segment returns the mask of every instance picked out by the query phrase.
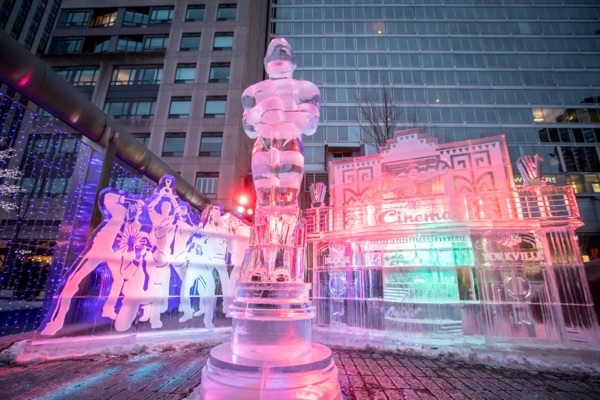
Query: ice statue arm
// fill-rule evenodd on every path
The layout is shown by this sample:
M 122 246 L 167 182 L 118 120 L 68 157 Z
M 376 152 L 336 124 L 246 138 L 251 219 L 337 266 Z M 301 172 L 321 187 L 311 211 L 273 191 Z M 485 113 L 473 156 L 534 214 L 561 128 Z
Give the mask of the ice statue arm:
M 244 109 L 243 117 L 242 122 L 243 128 L 245 132 L 251 139 L 255 139 L 257 136 L 257 132 L 252 122 L 252 115 L 253 109 L 256 105 L 256 99 L 254 95 L 254 86 L 251 86 L 244 91 L 242 95 L 242 105 Z
M 124 203 L 125 197 L 122 195 L 106 189 L 99 199 L 99 207 L 103 214 L 105 221 L 114 218 L 120 220 L 125 217 L 127 212 L 127 208 Z
M 302 133 L 308 136 L 312 135 L 316 132 L 319 121 L 320 111 L 319 112 L 320 102 L 320 91 L 315 85 L 307 81 L 300 81 L 300 99 L 298 103 L 298 109 L 304 112 L 307 119 L 307 123 Z
M 152 255 L 152 258 L 157 262 L 158 266 L 163 266 L 167 264 L 168 259 L 166 255 L 159 249 L 155 246 L 150 250 L 150 251 Z
M 155 231 L 155 235 L 157 239 L 161 239 L 167 236 L 168 233 L 172 231 L 174 226 L 174 222 L 173 218 L 165 218 L 156 229 Z

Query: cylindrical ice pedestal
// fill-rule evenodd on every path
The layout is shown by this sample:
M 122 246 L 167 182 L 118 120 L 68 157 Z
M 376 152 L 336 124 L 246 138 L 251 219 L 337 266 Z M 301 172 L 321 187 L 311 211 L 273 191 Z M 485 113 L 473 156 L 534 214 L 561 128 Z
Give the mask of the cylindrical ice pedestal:
M 311 320 L 315 315 L 315 309 L 308 297 L 310 285 L 304 283 L 238 282 L 236 300 L 229 309 L 233 319 L 232 342 L 222 344 L 212 349 L 202 375 L 201 398 L 205 400 L 296 399 L 341 400 L 338 373 L 329 348 L 311 342 Z
M 250 359 L 233 355 L 227 342 L 212 349 L 206 365 L 203 370 L 200 395 L 203 400 L 254 400 L 258 399 L 267 400 L 309 399 L 320 400 L 342 400 L 338 378 L 338 370 L 334 363 L 330 349 L 320 344 L 313 344 L 310 353 L 304 356 L 293 359 L 282 359 L 278 361 L 266 361 L 258 359 Z
M 315 308 L 308 299 L 309 284 L 299 283 L 267 283 L 243 282 L 238 284 L 237 296 L 229 311 L 233 319 L 231 348 L 234 355 L 269 360 L 276 360 L 296 358 L 311 353 L 311 320 L 315 315 Z

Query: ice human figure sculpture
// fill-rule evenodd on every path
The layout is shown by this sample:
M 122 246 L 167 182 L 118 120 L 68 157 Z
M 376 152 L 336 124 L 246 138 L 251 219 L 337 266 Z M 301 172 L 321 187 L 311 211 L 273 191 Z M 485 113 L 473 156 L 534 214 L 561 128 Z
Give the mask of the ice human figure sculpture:
M 252 170 L 257 199 L 254 224 L 250 237 L 250 246 L 246 251 L 234 301 L 228 310 L 232 318 L 232 341 L 213 348 L 202 376 L 201 396 L 205 399 L 283 399 L 300 398 L 323 399 L 341 399 L 336 366 L 327 347 L 312 342 L 311 320 L 315 317 L 315 308 L 309 298 L 310 285 L 304 282 L 304 249 L 305 243 L 304 224 L 297 202 L 304 169 L 304 160 L 301 134 L 314 135 L 318 124 L 320 95 L 318 88 L 312 82 L 293 80 L 292 75 L 296 66 L 293 50 L 284 38 L 271 40 L 265 56 L 265 68 L 270 78 L 246 89 L 241 97 L 244 110 L 243 124 L 245 132 L 252 138 L 256 138 L 252 156 Z
M 264 63 L 269 79 L 251 86 L 242 93 L 242 104 L 244 108 L 243 127 L 248 136 L 256 140 L 253 148 L 252 169 L 254 184 L 256 192 L 255 241 L 242 274 L 242 279 L 254 281 L 303 282 L 303 276 L 300 272 L 304 246 L 293 248 L 300 232 L 297 199 L 304 172 L 304 159 L 301 135 L 313 135 L 318 125 L 320 97 L 319 89 L 311 82 L 291 79 L 296 66 L 293 51 L 285 39 L 274 39 L 268 48 Z

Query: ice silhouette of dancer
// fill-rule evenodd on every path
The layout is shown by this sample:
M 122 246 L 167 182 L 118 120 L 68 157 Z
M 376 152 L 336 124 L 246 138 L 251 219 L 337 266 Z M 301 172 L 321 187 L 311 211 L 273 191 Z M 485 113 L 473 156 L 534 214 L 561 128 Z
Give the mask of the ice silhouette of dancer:
M 183 314 L 179 321 L 184 322 L 190 319 L 194 316 L 199 316 L 204 314 L 204 321 L 205 327 L 210 328 L 214 326 L 212 321 L 214 314 L 214 297 L 216 289 L 216 285 L 213 273 L 213 269 L 225 266 L 225 240 L 219 238 L 206 236 L 198 232 L 191 234 L 187 250 L 188 256 L 188 262 L 182 282 L 181 297 L 181 310 Z M 190 293 L 197 281 L 200 303 L 199 308 L 195 313 L 191 306 Z
M 151 222 L 152 240 L 157 247 L 165 254 L 167 254 L 167 249 L 168 231 L 171 227 L 176 208 L 179 206 L 179 200 L 175 193 L 175 178 L 170 175 L 163 175 L 148 201 L 147 210 Z
M 122 267 L 122 275 L 124 279 L 122 290 L 122 304 L 114 324 L 117 331 L 122 332 L 130 328 L 141 307 L 144 313 L 148 315 L 151 327 L 155 329 L 162 327 L 162 323 L 160 317 L 166 301 L 163 284 L 164 280 L 163 275 L 167 273 L 168 267 L 161 260 L 165 258 L 158 249 L 152 244 L 147 236 L 142 236 L 135 244 L 135 258 Z
M 226 238 L 230 233 L 228 225 L 229 219 L 222 215 L 222 211 L 221 207 L 214 205 L 210 205 L 203 210 L 199 224 L 202 228 L 202 233 L 206 235 L 210 238 L 205 241 L 205 246 L 216 243 L 219 254 L 224 260 L 215 267 L 219 276 L 223 293 L 223 299 L 222 308 L 224 313 L 227 314 L 229 305 L 232 299 L 234 291 L 228 271 L 227 266 L 231 261 L 231 256 L 228 248 L 225 252 L 220 248 L 222 243 L 230 242 L 234 241 L 232 237 Z M 231 217 L 230 213 L 226 215 Z
M 214 205 L 209 205 L 202 212 L 200 220 L 199 225 L 204 232 L 218 232 L 222 233 L 227 232 L 227 227 L 223 225 L 221 220 L 222 216 L 222 211 L 220 206 Z
M 172 261 L 173 255 L 169 247 L 172 236 L 170 233 L 173 227 L 176 211 L 180 207 L 179 198 L 176 194 L 176 179 L 171 175 L 165 175 L 160 178 L 158 183 L 148 201 L 147 210 L 151 225 L 149 239 L 158 250 L 154 257 L 149 257 L 145 260 L 149 270 L 156 271 L 160 271 L 160 274 L 153 274 L 151 283 L 162 290 L 162 301 L 154 303 L 161 305 L 161 313 L 167 311 L 168 307 L 169 287 L 169 283 L 171 274 L 169 265 Z M 143 313 L 139 321 L 147 321 L 151 319 L 150 307 L 143 306 Z M 154 321 L 153 328 L 163 324 Z M 151 310 L 155 310 L 157 306 L 153 306 Z
M 115 306 L 124 282 L 121 272 L 121 267 L 131 262 L 135 257 L 134 245 L 140 236 L 142 226 L 138 219 L 144 203 L 141 196 L 132 195 L 124 196 L 112 189 L 104 189 L 99 195 L 99 206 L 104 216 L 104 221 L 92 234 L 87 247 L 78 258 L 65 277 L 59 289 L 55 307 L 45 328 L 40 332 L 45 335 L 53 335 L 62 328 L 73 297 L 77 292 L 82 281 L 98 266 L 103 263 L 107 265 L 113 280 L 110 291 L 103 307 L 102 315 L 112 319 L 116 319 Z
M 272 205 L 283 206 L 296 204 L 304 169 L 303 145 L 300 138 L 302 134 L 311 135 L 316 132 L 319 116 L 320 91 L 312 82 L 292 79 L 296 65 L 293 50 L 284 38 L 275 38 L 269 44 L 264 61 L 265 69 L 270 78 L 247 88 L 242 94 L 243 116 L 243 127 L 249 137 L 256 140 L 253 148 L 252 163 L 253 178 L 257 196 L 256 208 Z
M 181 280 L 183 276 L 183 264 L 185 264 L 185 254 L 190 236 L 192 232 L 196 228 L 189 214 L 188 203 L 182 202 L 174 209 L 172 217 L 168 217 L 163 219 L 155 231 L 155 236 L 163 248 L 163 252 L 167 258 L 167 262 L 171 264 Z
M 229 317 L 229 306 L 232 302 L 235 295 L 235 287 L 240 278 L 241 267 L 248 244 L 250 233 L 250 226 L 246 224 L 240 219 L 228 213 L 221 218 L 221 222 L 227 229 L 228 234 L 227 253 L 226 260 L 228 265 L 233 266 L 226 283 L 222 279 L 223 295 L 223 312 Z
M 149 203 L 156 205 L 161 201 L 167 201 L 171 203 L 173 207 L 178 206 L 179 198 L 176 193 L 176 180 L 174 176 L 166 174 L 162 176 L 159 180 L 157 185 L 149 199 Z M 155 202 L 156 198 L 158 200 Z

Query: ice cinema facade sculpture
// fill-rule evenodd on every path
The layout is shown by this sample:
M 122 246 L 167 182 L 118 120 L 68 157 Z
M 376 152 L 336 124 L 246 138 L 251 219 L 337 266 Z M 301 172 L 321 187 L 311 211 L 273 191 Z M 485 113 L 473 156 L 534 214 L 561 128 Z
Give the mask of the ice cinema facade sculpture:
M 599 345 L 599 329 L 574 230 L 582 225 L 572 187 L 546 184 L 541 174 L 541 156 L 524 156 L 516 162 L 526 185 L 515 186 L 504 136 L 442 144 L 416 129 L 396 132 L 379 154 L 335 161 L 330 164 L 331 206 L 307 209 L 307 238 L 313 283 L 313 300 L 317 307 L 318 330 L 367 334 L 372 338 L 394 341 L 428 343 L 484 342 L 489 343 L 551 343 L 563 345 Z

